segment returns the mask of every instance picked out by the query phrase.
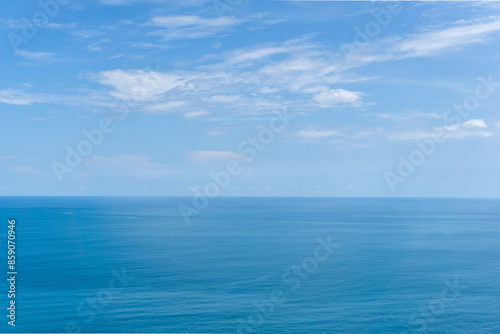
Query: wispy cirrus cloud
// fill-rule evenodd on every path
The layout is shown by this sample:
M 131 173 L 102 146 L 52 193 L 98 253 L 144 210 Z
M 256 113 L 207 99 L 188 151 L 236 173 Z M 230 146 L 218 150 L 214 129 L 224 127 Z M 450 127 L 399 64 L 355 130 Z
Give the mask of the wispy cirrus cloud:
M 247 21 L 247 20 L 234 17 L 227 17 L 203 18 L 199 16 L 191 15 L 175 15 L 173 16 L 157 16 L 152 18 L 147 24 L 148 25 L 157 27 L 162 29 L 150 32 L 151 35 L 156 35 L 161 36 L 163 40 L 186 39 L 193 39 L 204 38 L 218 34 L 229 28 L 235 27 Z
M 263 60 L 277 55 L 284 54 L 289 54 L 300 49 L 303 50 L 308 47 L 305 45 L 283 45 L 279 46 L 267 46 L 250 49 L 242 50 L 238 50 L 233 53 L 225 62 L 232 65 L 249 63 L 251 65 L 256 61 Z
M 173 112 L 184 111 L 189 110 L 190 102 L 185 100 L 176 100 L 172 101 L 167 101 L 158 103 L 154 103 L 146 105 L 141 108 L 147 112 L 152 113 L 168 113 Z
M 159 44 L 144 42 L 124 42 L 124 44 L 128 45 L 134 48 L 141 49 L 165 49 L 169 48 L 167 45 Z
M 8 104 L 19 105 L 28 105 L 36 103 L 49 103 L 55 101 L 51 95 L 38 93 L 28 93 L 24 91 L 15 89 L 9 89 L 0 90 L 0 102 Z
M 27 60 L 40 61 L 44 61 L 55 60 L 56 54 L 51 52 L 34 52 L 21 49 L 16 49 L 15 52 L 17 55 Z
M 246 156 L 236 153 L 228 151 L 196 151 L 185 155 L 187 160 L 194 162 L 204 162 L 222 160 L 249 160 Z
M 224 35 L 234 32 L 237 27 L 243 28 L 248 30 L 265 29 L 280 23 L 286 22 L 285 18 L 277 19 L 268 19 L 269 13 L 262 12 L 243 17 L 228 16 L 203 17 L 196 15 L 173 15 L 155 16 L 143 25 L 157 28 L 149 32 L 148 35 L 158 36 L 165 41 L 187 39 L 197 39 L 210 37 Z M 186 0 L 178 5 L 190 5 Z
M 184 114 L 184 117 L 187 118 L 194 118 L 203 116 L 211 114 L 209 112 L 205 111 L 194 111 L 192 112 L 188 112 Z
M 428 138 L 434 138 L 438 132 L 445 138 L 450 139 L 456 139 L 472 137 L 477 137 L 488 138 L 494 135 L 493 131 L 488 130 L 486 122 L 482 119 L 472 119 L 458 124 L 453 124 L 417 129 L 412 129 L 401 131 L 396 131 L 386 128 L 365 128 L 347 127 L 335 129 L 320 129 L 316 126 L 310 126 L 294 133 L 296 137 L 306 141 L 312 141 L 322 139 L 330 138 L 334 139 L 333 143 L 343 142 L 352 145 L 357 145 L 368 140 L 377 142 L 386 140 L 397 141 L 405 141 L 420 140 Z M 498 122 L 498 128 L 500 128 L 500 122 Z
M 443 115 L 435 112 L 422 112 L 414 110 L 406 111 L 395 113 L 372 113 L 369 115 L 379 118 L 385 119 L 389 119 L 400 122 L 406 122 L 411 120 L 424 119 L 430 120 L 443 118 Z
M 326 138 L 338 135 L 339 133 L 338 131 L 334 130 L 319 130 L 311 128 L 309 129 L 303 129 L 295 133 L 297 136 L 306 139 L 317 139 Z
M 26 19 L 4 18 L 0 18 L 0 28 L 12 30 L 19 30 L 31 27 L 32 23 Z M 47 22 L 43 27 L 47 29 L 56 29 L 54 30 L 71 29 L 78 25 L 74 22 Z
M 290 47 L 290 42 L 286 42 L 284 47 L 268 48 L 261 52 L 256 49 L 251 57 L 243 57 L 235 51 L 213 66 L 204 66 L 188 71 L 170 71 L 118 70 L 102 71 L 90 77 L 101 84 L 115 87 L 109 93 L 112 97 L 127 100 L 140 100 L 149 103 L 142 110 L 150 112 L 168 112 L 174 107 L 178 107 L 178 101 L 189 101 L 184 107 L 190 107 L 197 111 L 203 110 L 214 114 L 253 115 L 272 113 L 284 105 L 291 104 L 300 109 L 313 110 L 319 108 L 334 108 L 340 105 L 354 107 L 362 105 L 363 93 L 335 87 L 346 81 L 353 82 L 352 78 L 344 80 L 340 74 L 332 75 L 328 72 L 324 60 L 320 61 L 313 55 L 307 60 L 308 66 L 301 66 L 296 63 L 285 69 L 282 65 L 280 70 L 270 71 L 267 63 L 255 66 L 249 64 L 252 68 L 246 69 L 240 65 L 250 62 L 260 62 L 262 58 L 271 57 L 275 55 L 294 57 L 296 52 L 302 52 L 299 43 Z
M 347 55 L 345 64 L 346 68 L 361 66 L 376 62 L 380 62 L 399 59 L 423 57 L 431 57 L 457 51 L 470 46 L 486 42 L 495 34 L 500 32 L 500 17 L 488 17 L 474 20 L 463 20 L 450 23 L 443 27 L 428 27 L 417 32 L 404 35 L 390 37 L 379 40 L 370 41 L 362 43 L 352 43 L 343 45 L 345 50 L 352 50 Z
M 415 33 L 378 40 L 359 48 L 359 52 L 352 57 L 346 57 L 339 51 L 314 40 L 310 35 L 281 42 L 261 44 L 253 47 L 230 50 L 210 58 L 209 64 L 184 70 L 157 71 L 136 69 L 121 69 L 105 70 L 88 76 L 91 80 L 111 89 L 98 90 L 92 100 L 80 99 L 86 103 L 106 105 L 111 100 L 119 100 L 140 102 L 142 107 L 137 109 L 148 113 L 181 112 L 188 118 L 209 114 L 219 117 L 251 117 L 273 113 L 278 108 L 287 107 L 293 112 L 317 112 L 319 108 L 326 110 L 343 108 L 351 110 L 369 105 L 367 94 L 358 90 L 347 89 L 346 84 L 372 80 L 374 78 L 359 76 L 353 69 L 370 63 L 412 57 L 430 57 L 445 52 L 450 52 L 478 43 L 486 42 L 491 35 L 500 29 L 500 19 L 485 18 L 480 20 L 457 22 L 438 28 L 429 28 Z M 232 17 L 204 18 L 193 15 L 178 15 L 174 16 L 156 16 L 147 24 L 173 32 L 182 30 L 188 34 L 203 30 L 211 34 L 215 30 L 238 25 L 247 20 Z M 0 92 L 0 102 L 19 104 L 42 103 L 47 100 L 47 96 L 29 94 L 18 91 L 6 90 Z M 68 98 L 51 99 L 57 103 L 68 103 Z M 380 117 L 393 117 L 385 113 L 381 113 Z M 431 43 L 424 43 L 427 38 Z
M 424 32 L 419 34 L 410 35 L 407 39 L 398 43 L 395 49 L 401 52 L 401 57 L 419 57 L 432 56 L 444 52 L 454 51 L 473 44 L 481 43 L 487 40 L 492 34 L 500 31 L 500 19 L 497 18 L 492 20 L 478 21 L 462 21 L 456 22 L 453 26 L 437 30 Z
M 40 93 L 33 93 L 25 90 L 13 89 L 9 88 L 7 89 L 0 90 L 0 103 L 15 105 L 49 104 L 57 104 L 73 106 L 89 105 L 109 108 L 114 105 L 113 101 L 110 101 L 109 97 L 97 94 L 93 95 L 67 95 L 59 94 L 61 95 Z
M 411 140 L 431 138 L 435 135 L 436 131 L 442 133 L 444 137 L 449 138 L 483 137 L 485 138 L 490 137 L 494 134 L 490 131 L 486 130 L 487 126 L 484 120 L 480 119 L 472 119 L 460 124 L 445 125 L 431 129 L 431 131 L 427 130 L 411 130 L 390 135 L 388 139 L 397 140 Z

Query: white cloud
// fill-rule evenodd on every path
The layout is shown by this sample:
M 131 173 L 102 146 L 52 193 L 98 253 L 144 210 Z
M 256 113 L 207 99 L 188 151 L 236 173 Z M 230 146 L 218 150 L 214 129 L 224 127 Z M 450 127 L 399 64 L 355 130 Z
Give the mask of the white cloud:
M 140 42 L 124 42 L 124 44 L 126 44 L 132 47 L 140 49 L 167 49 L 168 47 L 167 45 L 150 43 Z
M 500 31 L 500 19 L 487 18 L 482 20 L 464 21 L 458 21 L 447 27 L 431 28 L 415 33 L 410 34 L 403 36 L 395 36 L 383 39 L 361 43 L 357 42 L 345 44 L 343 48 L 346 52 L 346 60 L 343 65 L 345 69 L 364 65 L 375 62 L 380 62 L 399 59 L 419 57 L 429 57 L 457 51 L 469 46 L 487 41 L 493 34 Z
M 72 29 L 76 27 L 76 23 L 72 22 L 68 23 L 62 23 L 50 22 L 45 25 L 46 28 L 59 30 L 65 30 Z
M 498 121 L 495 123 L 495 127 L 499 129 L 500 129 L 500 121 Z
M 472 119 L 467 121 L 462 124 L 462 127 L 467 128 L 475 128 L 473 127 L 480 128 L 486 128 L 487 126 L 483 119 Z
M 406 131 L 395 133 L 389 135 L 388 138 L 392 140 L 416 140 L 428 138 L 432 138 L 433 134 L 433 132 L 432 131 L 424 130 L 409 130 L 407 131 Z
M 81 38 L 87 39 L 100 36 L 104 34 L 103 32 L 98 30 L 92 29 L 82 29 L 78 30 L 71 30 L 70 33 Z
M 212 66 L 207 66 L 189 71 L 172 71 L 166 72 L 138 70 L 119 70 L 103 71 L 91 77 L 102 84 L 116 88 L 109 93 L 112 97 L 130 101 L 143 102 L 146 106 L 141 109 L 147 112 L 175 111 L 170 109 L 172 101 L 189 101 L 192 111 L 204 110 L 219 115 L 244 115 L 248 117 L 272 113 L 286 105 L 292 105 L 303 112 L 309 110 L 316 110 L 318 106 L 325 107 L 333 107 L 339 105 L 355 107 L 361 106 L 362 93 L 338 88 L 331 89 L 330 84 L 340 85 L 342 81 L 341 75 L 331 75 L 334 66 L 326 63 L 324 59 L 317 59 L 319 53 L 313 52 L 307 56 L 311 58 L 303 61 L 302 65 L 295 60 L 273 69 L 269 67 L 269 61 L 265 62 L 260 69 L 243 69 L 241 65 L 243 61 L 249 66 L 260 58 L 283 52 L 294 59 L 296 52 L 303 52 L 299 39 L 280 44 L 283 46 L 267 47 L 263 50 L 255 49 L 250 52 L 251 57 L 245 56 L 240 51 L 227 54 L 227 58 Z
M 155 16 L 144 25 L 156 27 L 159 29 L 149 32 L 149 34 L 159 36 L 164 40 L 191 39 L 195 39 L 204 38 L 216 35 L 226 34 L 235 28 L 244 24 L 254 24 L 245 29 L 256 29 L 265 28 L 286 21 L 285 19 L 272 20 L 264 19 L 269 13 L 258 13 L 245 17 L 223 16 L 206 18 L 195 15 L 177 15 Z M 178 5 L 196 5 L 205 1 L 196 0 L 192 1 L 185 0 L 179 2 Z M 249 55 L 251 58 L 253 55 Z
M 133 101 L 137 102 L 154 100 L 161 95 L 173 89 L 182 85 L 187 82 L 189 78 L 170 73 L 161 73 L 153 71 L 131 70 L 127 70 L 119 70 L 102 71 L 93 77 L 98 83 L 105 85 L 109 85 L 115 88 L 115 91 L 110 92 L 110 95 L 119 99 Z
M 216 128 L 218 127 L 207 130 L 207 134 L 215 136 L 222 135 L 226 134 L 226 131 L 222 128 Z
M 113 98 L 133 102 L 141 106 L 140 110 L 148 112 L 162 112 L 185 111 L 188 107 L 197 111 L 204 110 L 208 112 L 216 111 L 220 114 L 224 113 L 253 114 L 275 112 L 281 105 L 281 101 L 274 99 L 272 100 L 257 96 L 252 98 L 252 103 L 247 103 L 246 99 L 236 94 L 230 94 L 235 92 L 251 94 L 255 90 L 260 89 L 258 82 L 249 81 L 243 83 L 245 74 L 217 72 L 163 72 L 135 70 L 110 70 L 89 76 L 94 80 L 102 84 L 109 85 L 116 89 L 106 93 Z
M 259 45 L 254 47 L 238 49 L 228 52 L 225 56 L 225 61 L 220 65 L 224 67 L 231 66 L 236 66 L 239 68 L 251 66 L 260 62 L 266 61 L 276 56 L 292 56 L 292 58 L 286 58 L 276 62 L 264 63 L 260 71 L 268 75 L 274 75 L 295 69 L 310 69 L 310 67 L 305 68 L 300 62 L 309 62 L 312 58 L 316 61 L 311 63 L 315 68 L 322 65 L 317 63 L 320 55 L 319 50 L 322 46 L 320 44 L 311 42 L 311 38 L 305 37 L 288 40 L 281 43 L 269 43 L 265 45 Z
M 63 104 L 72 106 L 79 105 L 90 105 L 108 107 L 113 106 L 99 95 L 94 96 L 62 95 L 57 95 L 38 93 L 30 93 L 22 90 L 12 89 L 8 89 L 0 90 L 0 102 L 3 103 L 17 105 L 29 105 L 37 103 L 56 104 Z
M 431 131 L 419 130 L 415 130 L 398 133 L 389 136 L 390 139 L 397 140 L 410 140 L 432 138 L 437 133 L 442 133 L 444 137 L 449 138 L 483 137 L 491 137 L 494 133 L 484 130 L 487 126 L 483 119 L 472 119 L 460 124 L 454 124 L 437 127 Z
M 330 137 L 337 135 L 338 135 L 338 131 L 332 130 L 322 130 L 308 129 L 304 129 L 297 132 L 296 133 L 297 136 L 308 139 L 316 139 Z
M 441 114 L 428 112 L 410 111 L 405 112 L 391 113 L 383 113 L 369 114 L 378 118 L 391 119 L 397 121 L 406 121 L 418 119 L 440 119 L 444 117 Z
M 151 24 L 167 28 L 190 27 L 201 27 L 207 28 L 216 27 L 223 27 L 232 26 L 238 24 L 242 22 L 241 20 L 233 17 L 224 17 L 208 18 L 208 19 L 197 16 L 191 15 L 177 15 L 173 16 L 158 16 L 151 19 Z
M 25 50 L 20 49 L 16 49 L 15 52 L 17 55 L 28 60 L 35 60 L 42 61 L 53 60 L 56 54 L 55 53 L 47 52 L 32 52 Z
M 28 95 L 23 92 L 19 90 L 10 89 L 0 90 L 0 102 L 9 104 L 20 105 L 28 105 L 37 102 L 37 101 Z
M 99 72 L 89 77 L 95 81 L 112 89 L 92 91 L 93 97 L 80 97 L 81 104 L 104 105 L 115 98 L 140 104 L 143 112 L 184 112 L 187 118 L 201 111 L 209 112 L 220 119 L 242 117 L 249 119 L 273 113 L 279 108 L 286 107 L 293 113 L 315 112 L 320 107 L 331 107 L 354 108 L 366 106 L 364 92 L 345 89 L 344 84 L 373 79 L 355 75 L 351 69 L 374 62 L 433 55 L 438 51 L 448 52 L 457 48 L 451 48 L 451 43 L 464 46 L 485 41 L 498 27 L 500 21 L 491 20 L 459 22 L 450 27 L 435 29 L 404 36 L 388 38 L 369 44 L 367 49 L 361 48 L 359 54 L 347 58 L 335 50 L 313 41 L 311 35 L 278 43 L 269 43 L 251 48 L 239 49 L 201 59 L 206 65 L 195 67 L 188 71 L 156 71 L 135 69 L 129 70 L 118 69 Z M 204 18 L 193 15 L 155 16 L 148 25 L 165 29 L 168 33 L 189 32 L 213 33 L 213 29 L 224 29 L 254 20 L 256 18 L 238 19 L 232 17 Z M 21 104 L 40 103 L 45 97 L 5 90 L 0 92 L 0 102 Z M 432 119 L 436 116 L 429 113 L 410 117 Z M 58 98 L 55 103 L 68 103 L 68 99 Z M 427 47 L 424 42 L 427 37 L 433 42 Z M 393 117 L 388 114 L 382 114 L 378 117 Z M 76 98 L 72 97 L 71 103 L 77 103 Z M 466 42 L 460 41 L 462 36 Z
M 439 30 L 431 31 L 411 36 L 406 40 L 401 42 L 398 46 L 399 51 L 401 51 L 405 57 L 410 57 L 431 56 L 441 52 L 453 51 L 468 45 L 484 42 L 492 33 L 500 31 L 500 20 L 492 20 L 494 21 L 475 23 L 477 22 L 458 22 L 457 25 Z
M 153 104 L 148 105 L 142 108 L 144 110 L 151 113 L 164 113 L 180 111 L 184 110 L 189 106 L 189 102 L 180 100 L 178 101 L 170 101 Z
M 218 160 L 249 160 L 246 156 L 232 152 L 228 151 L 196 151 L 192 153 L 186 154 L 186 159 L 193 162 L 204 162 Z
M 293 48 L 289 47 L 275 46 L 268 46 L 270 47 L 265 47 L 247 50 L 240 50 L 234 53 L 227 61 L 228 64 L 237 64 L 246 62 L 251 61 L 261 60 L 261 59 L 270 57 L 275 55 L 282 54 L 290 53 L 292 51 L 297 50 L 297 47 Z
M 8 18 L 0 18 L 0 27 L 11 30 L 18 30 L 29 27 L 32 24 L 27 20 L 16 19 Z
M 208 37 L 222 32 L 226 29 L 242 24 L 245 20 L 227 16 L 212 18 L 204 18 L 193 15 L 176 15 L 172 16 L 157 16 L 152 18 L 148 24 L 154 26 L 159 27 L 164 29 L 151 32 L 151 34 L 158 35 L 166 40 L 179 39 L 195 39 Z
M 313 99 L 317 102 L 322 106 L 326 107 L 333 106 L 340 104 L 355 104 L 360 102 L 361 97 L 362 93 L 360 92 L 350 91 L 342 89 L 332 89 L 313 95 Z
M 210 114 L 209 112 L 205 111 L 195 111 L 193 112 L 189 112 L 185 114 L 184 113 L 184 117 L 189 118 L 193 118 L 202 116 Z
M 110 43 L 111 41 L 110 39 L 106 38 L 102 39 L 101 39 L 85 47 L 85 49 L 91 51 L 91 52 L 95 51 L 99 51 L 103 49 L 102 45 L 106 43 Z
M 0 18 L 0 28 L 5 28 L 11 30 L 19 30 L 27 28 L 32 26 L 32 21 L 28 20 L 24 18 L 20 19 Z M 76 24 L 72 22 L 68 23 L 61 23 L 49 22 L 42 27 L 52 29 L 68 29 L 72 28 L 76 26 Z
M 39 94 L 31 94 L 20 90 L 10 89 L 6 89 L 4 90 L 0 90 L 0 102 L 8 104 L 21 105 L 29 105 L 35 103 L 47 103 L 52 101 L 51 95 Z
M 150 161 L 152 159 L 146 155 L 122 155 L 120 156 L 109 157 L 95 156 L 85 161 L 85 165 L 96 169 L 104 173 L 111 174 L 118 174 L 137 177 L 164 177 L 172 175 L 171 168 L 167 165 Z

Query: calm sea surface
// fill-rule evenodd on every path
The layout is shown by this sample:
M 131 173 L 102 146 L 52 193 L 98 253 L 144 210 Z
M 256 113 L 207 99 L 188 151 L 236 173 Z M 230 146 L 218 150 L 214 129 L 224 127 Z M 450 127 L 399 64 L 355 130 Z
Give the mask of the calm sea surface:
M 186 225 L 178 209 L 179 203 L 190 204 L 191 198 L 45 197 L 0 197 L 0 257 L 5 263 L 0 265 L 7 278 L 7 235 L 9 219 L 16 219 L 17 272 L 16 295 L 16 328 L 7 325 L 8 287 L 6 280 L 0 286 L 1 332 L 140 332 L 197 333 L 500 333 L 500 200 L 480 199 L 244 198 L 217 198 Z

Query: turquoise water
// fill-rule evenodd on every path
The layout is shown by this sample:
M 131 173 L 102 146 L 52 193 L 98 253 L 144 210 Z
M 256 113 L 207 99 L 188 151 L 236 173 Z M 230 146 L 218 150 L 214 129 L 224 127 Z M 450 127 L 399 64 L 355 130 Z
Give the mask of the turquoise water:
M 17 320 L 15 329 L 7 325 L 7 282 L 1 285 L 0 299 L 6 310 L 0 328 L 0 332 L 72 332 L 261 333 L 500 333 L 500 200 L 456 199 L 241 198 L 216 198 L 187 226 L 179 213 L 178 204 L 191 202 L 190 198 L 4 197 L 0 199 L 0 216 L 5 221 L 0 245 L 5 253 L 5 275 L 7 271 L 7 219 L 16 219 L 17 264 L 18 278 L 16 289 Z

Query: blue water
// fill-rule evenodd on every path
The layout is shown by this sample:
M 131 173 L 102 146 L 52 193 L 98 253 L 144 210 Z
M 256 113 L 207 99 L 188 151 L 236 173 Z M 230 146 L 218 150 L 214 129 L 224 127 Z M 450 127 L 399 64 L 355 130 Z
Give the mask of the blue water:
M 253 333 L 500 333 L 500 200 L 482 199 L 359 199 L 325 198 L 217 198 L 186 226 L 178 210 L 179 203 L 190 203 L 190 198 L 32 197 L 2 197 L 0 201 L 0 216 L 3 221 L 0 255 L 6 263 L 0 266 L 7 272 L 7 220 L 16 218 L 17 264 L 18 278 L 16 290 L 17 319 L 15 329 L 7 325 L 7 283 L 0 285 L 0 301 L 5 311 L 0 326 L 0 332 L 72 332 Z M 318 239 L 331 242 L 327 248 L 320 246 Z

